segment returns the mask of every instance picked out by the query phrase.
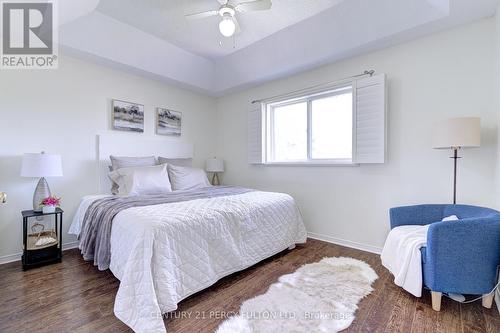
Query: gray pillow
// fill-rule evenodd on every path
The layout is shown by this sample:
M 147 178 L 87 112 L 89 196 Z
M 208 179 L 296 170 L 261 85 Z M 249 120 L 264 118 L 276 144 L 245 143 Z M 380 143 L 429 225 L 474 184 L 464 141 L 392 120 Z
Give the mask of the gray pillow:
M 148 166 L 153 166 L 157 164 L 155 156 L 140 157 L 136 157 L 116 156 L 111 155 L 110 158 L 111 162 L 110 171 L 114 171 L 123 168 L 133 167 Z M 110 178 L 112 183 L 111 192 L 113 194 L 118 194 L 119 185 Z
M 152 166 L 157 165 L 156 159 L 154 156 L 140 157 L 135 157 L 115 156 L 111 155 L 110 158 L 112 166 L 113 171 L 122 168 L 129 167 Z
M 209 182 L 205 172 L 203 169 L 177 166 L 172 164 L 168 164 L 168 172 L 172 189 L 173 191 L 180 190 L 190 190 L 198 188 L 207 187 L 211 186 L 210 182 Z
M 172 158 L 158 157 L 158 160 L 159 164 L 169 164 L 177 166 L 186 167 L 192 167 L 192 162 L 193 162 L 192 158 Z

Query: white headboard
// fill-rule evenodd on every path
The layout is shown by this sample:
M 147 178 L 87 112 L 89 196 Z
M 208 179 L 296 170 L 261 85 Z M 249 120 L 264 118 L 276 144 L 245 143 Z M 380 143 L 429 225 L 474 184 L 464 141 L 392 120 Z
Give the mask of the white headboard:
M 110 163 L 109 155 L 126 156 L 161 156 L 169 158 L 193 158 L 193 145 L 181 141 L 177 138 L 161 137 L 145 137 L 140 134 L 134 133 L 114 133 L 112 134 L 101 134 L 96 136 L 96 166 L 98 170 L 98 176 L 97 187 L 98 193 L 110 193 L 111 184 L 108 176 Z

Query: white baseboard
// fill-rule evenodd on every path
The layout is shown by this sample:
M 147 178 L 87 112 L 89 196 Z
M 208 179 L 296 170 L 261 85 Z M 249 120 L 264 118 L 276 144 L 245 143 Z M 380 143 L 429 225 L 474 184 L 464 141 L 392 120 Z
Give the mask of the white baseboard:
M 66 250 L 77 248 L 78 248 L 79 242 L 80 241 L 74 241 L 72 242 L 71 242 L 63 244 L 63 251 Z
M 368 252 L 377 254 L 381 254 L 382 248 L 366 244 L 359 243 L 326 235 L 316 233 L 308 232 L 308 237 L 319 240 L 335 244 Z M 7 263 L 21 260 L 22 253 L 18 253 L 16 254 L 8 255 L 0 257 L 0 264 L 4 264 Z M 73 249 L 78 247 L 79 241 L 76 241 L 63 244 L 63 250 Z
M 22 253 L 18 253 L 9 255 L 1 256 L 0 258 L 0 264 L 4 264 L 21 260 Z M 66 250 L 70 249 L 77 248 L 79 243 L 78 241 L 73 241 L 75 242 L 71 242 L 63 244 L 63 251 Z
M 319 240 L 335 244 L 364 251 L 377 254 L 381 254 L 382 248 L 376 246 L 365 244 L 355 242 L 330 236 L 316 233 L 308 232 L 308 237 Z
M 4 264 L 16 261 L 19 261 L 21 258 L 22 253 L 18 253 L 16 254 L 1 256 L 0 259 L 0 264 Z

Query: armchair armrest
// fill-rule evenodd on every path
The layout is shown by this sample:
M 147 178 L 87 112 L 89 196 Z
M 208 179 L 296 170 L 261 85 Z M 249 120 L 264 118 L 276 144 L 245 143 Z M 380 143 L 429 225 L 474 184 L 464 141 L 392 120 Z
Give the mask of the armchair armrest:
M 489 293 L 496 283 L 497 268 L 500 264 L 500 214 L 494 217 L 474 218 L 465 219 L 455 222 L 440 222 L 434 223 L 429 227 L 424 271 L 426 285 L 433 291 L 439 291 L 478 294 Z
M 392 229 L 398 226 L 407 225 L 426 225 L 435 222 L 440 221 L 443 217 L 444 209 L 446 205 L 434 204 L 426 205 L 404 206 L 401 207 L 391 208 L 389 212 L 390 216 L 390 220 L 391 228 Z

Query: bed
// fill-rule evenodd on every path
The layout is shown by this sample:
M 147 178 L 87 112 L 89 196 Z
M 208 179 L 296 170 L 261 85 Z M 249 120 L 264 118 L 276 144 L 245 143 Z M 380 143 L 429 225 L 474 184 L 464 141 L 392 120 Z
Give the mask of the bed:
M 256 264 L 260 261 L 306 240 L 306 233 L 299 210 L 292 197 L 286 194 L 248 190 L 236 190 L 234 194 L 198 196 L 191 200 L 133 207 L 122 210 L 113 219 L 109 243 L 111 255 L 109 268 L 120 281 L 114 307 L 115 315 L 136 332 L 166 332 L 161 315 L 174 310 L 182 299 L 208 287 L 223 277 Z M 112 195 L 101 193 L 83 198 L 70 228 L 71 233 L 79 236 L 86 211 Z M 103 154 L 108 154 L 100 136 L 97 144 L 98 168 L 102 170 Z M 181 149 L 176 148 L 178 157 Z M 155 149 L 153 144 L 147 149 Z M 102 186 L 103 182 L 99 180 L 98 185 Z

